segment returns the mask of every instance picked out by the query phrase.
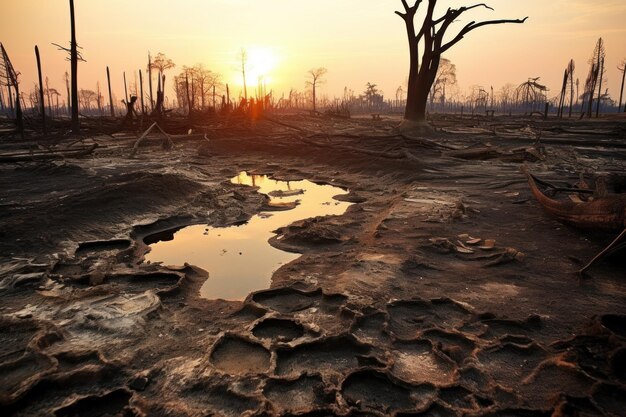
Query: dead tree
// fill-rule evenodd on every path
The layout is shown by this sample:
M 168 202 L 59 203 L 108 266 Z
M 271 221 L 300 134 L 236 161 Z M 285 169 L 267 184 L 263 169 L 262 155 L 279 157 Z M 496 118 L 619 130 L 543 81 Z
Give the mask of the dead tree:
M 2 59 L 1 63 L 4 68 L 0 68 L 5 70 L 6 76 L 6 84 L 9 89 L 9 94 L 10 100 L 13 100 L 11 93 L 11 86 L 15 91 L 15 107 L 14 105 L 16 125 L 23 140 L 24 137 L 24 126 L 22 108 L 21 98 L 19 90 L 19 82 L 18 78 L 19 74 L 15 70 L 3 45 L 0 42 L 0 48 L 2 55 Z
M 76 38 L 75 21 L 74 0 L 69 0 L 71 25 L 71 53 L 70 57 L 71 65 L 71 94 L 72 102 L 71 125 L 72 132 L 76 134 L 80 133 L 79 111 L 78 96 L 78 62 L 79 58 L 78 49 Z
M 424 0 L 418 0 L 410 7 L 406 0 L 401 0 L 405 12 L 396 12 L 405 22 L 409 44 L 410 60 L 407 101 L 404 120 L 419 125 L 426 125 L 426 111 L 428 96 L 437 73 L 442 55 L 459 42 L 470 32 L 484 26 L 511 23 L 524 23 L 528 17 L 521 19 L 511 19 L 491 20 L 479 22 L 473 21 L 467 24 L 453 37 L 449 41 L 444 41 L 447 30 L 462 14 L 470 10 L 481 7 L 494 10 L 484 3 L 456 8 L 449 8 L 445 14 L 438 18 L 434 17 L 435 7 L 438 0 L 429 0 L 421 26 L 416 28 L 415 17 Z M 420 47 L 424 50 L 420 60 Z
M 624 84 L 626 77 L 626 59 L 624 59 L 621 64 L 621 66 L 618 66 L 618 70 L 622 72 L 622 79 L 620 91 L 620 96 L 618 108 L 618 113 L 621 112 L 622 101 L 623 97 L 624 88 Z M 626 111 L 626 105 L 624 111 L 625 113 Z
M 563 117 L 565 103 L 566 101 L 566 95 L 568 86 L 571 86 L 570 103 L 570 118 L 571 116 L 571 110 L 573 99 L 573 81 L 574 61 L 570 60 L 565 70 L 564 75 L 562 87 L 559 100 L 558 117 L 561 118 Z
M 143 90 L 143 80 L 142 71 L 140 68 L 139 72 L 139 76 L 140 94 L 140 99 L 142 114 L 142 116 L 145 115 L 144 95 Z
M 185 74 L 185 85 L 186 95 L 188 106 L 188 115 L 191 116 L 193 109 L 193 100 L 191 97 L 190 93 L 189 74 Z M 193 77 L 192 79 L 192 84 L 193 82 Z
M 148 53 L 148 65 L 147 69 L 149 81 L 150 107 L 152 113 L 154 110 L 153 88 L 152 83 L 152 63 L 150 53 Z
M 563 82 L 561 91 L 559 97 L 559 102 L 557 112 L 557 116 L 562 119 L 566 92 L 569 77 L 568 70 L 566 67 L 564 74 Z
M 126 115 L 122 123 L 122 127 L 126 127 L 132 125 L 133 120 L 136 115 L 136 110 L 135 112 L 134 106 L 137 100 L 137 96 L 131 96 L 130 101 L 126 101 L 124 100 L 123 102 L 126 106 L 126 111 L 127 109 Z
M 109 67 L 107 66 L 106 70 L 107 74 L 108 89 L 109 97 L 110 111 L 110 115 L 113 119 L 115 116 L 113 103 L 111 86 L 110 75 Z
M 39 91 L 39 98 L 41 110 L 41 114 L 43 127 L 43 131 L 44 135 L 47 134 L 46 123 L 45 107 L 44 96 L 44 92 L 42 74 L 40 55 L 39 50 L 37 44 L 35 47 L 35 52 L 37 64 L 38 71 Z
M 530 78 L 525 82 L 519 85 L 516 90 L 516 101 L 523 106 L 525 111 L 529 109 L 531 114 L 540 110 L 540 106 L 546 101 L 546 93 L 548 90 L 546 86 L 539 83 L 540 77 L 533 78 Z
M 68 115 L 71 114 L 71 98 L 70 83 L 70 79 L 69 75 L 67 71 L 65 71 L 64 76 L 64 80 L 66 85 L 67 101 L 67 106 L 66 110 Z
M 306 81 L 306 85 L 312 88 L 313 112 L 317 111 L 316 108 L 316 92 L 317 86 L 323 82 L 322 77 L 326 75 L 328 71 L 325 67 L 321 67 L 313 69 L 307 71 L 311 79 Z
M 571 59 L 569 64 L 568 66 L 568 70 L 570 77 L 570 101 L 569 112 L 569 116 L 571 119 L 574 103 L 574 79 L 575 63 L 573 59 Z
M 587 101 L 587 117 L 591 119 L 593 111 L 593 104 L 596 88 L 599 84 L 598 95 L 598 101 L 596 109 L 596 117 L 598 117 L 600 104 L 602 79 L 604 71 L 604 65 L 605 53 L 604 42 L 602 38 L 599 38 L 594 49 L 593 55 L 590 62 L 591 66 L 585 85 L 585 98 Z
M 125 93 L 125 101 L 127 102 L 129 101 L 127 85 L 125 72 L 123 72 L 124 91 Z
M 1 76 L 5 78 L 6 82 L 8 98 L 8 105 L 10 110 L 12 116 L 14 112 L 14 104 L 12 92 L 12 87 L 13 87 L 11 74 L 10 73 L 10 68 L 7 62 L 10 62 L 3 47 L 2 48 L 2 61 L 0 61 L 4 67 Z
M 165 84 L 166 78 L 163 72 L 176 66 L 173 61 L 165 56 L 163 53 L 158 53 L 154 60 L 149 63 L 149 70 L 154 69 L 158 71 L 158 77 L 157 96 L 156 103 L 152 112 L 152 115 L 157 116 L 163 115 L 164 111 L 164 96 Z

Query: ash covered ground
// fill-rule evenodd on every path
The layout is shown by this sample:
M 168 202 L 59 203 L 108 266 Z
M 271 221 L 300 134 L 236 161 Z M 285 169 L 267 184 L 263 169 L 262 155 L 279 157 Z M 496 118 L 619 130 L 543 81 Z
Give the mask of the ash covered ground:
M 440 117 L 432 121 L 438 131 L 430 138 L 402 137 L 395 131 L 396 120 L 335 120 L 295 115 L 244 123 L 200 125 L 191 136 L 176 135 L 172 149 L 163 149 L 160 138 L 148 138 L 131 158 L 135 134 L 102 135 L 87 131 L 77 147 L 99 146 L 85 156 L 29 160 L 28 155 L 0 163 L 0 409 L 3 415 L 105 416 L 373 415 L 458 416 L 623 416 L 626 409 L 626 282 L 619 254 L 594 266 L 585 279 L 575 273 L 616 235 L 581 231 L 550 218 L 535 201 L 520 167 L 524 164 L 535 174 L 547 180 L 577 182 L 581 173 L 619 178 L 626 164 L 626 121 L 615 120 L 559 122 L 520 118 L 467 119 Z M 344 215 L 304 219 L 281 229 L 270 245 L 303 255 L 276 272 L 269 288 L 251 294 L 243 301 L 201 299 L 198 291 L 211 274 L 192 265 L 171 266 L 142 262 L 150 241 L 187 225 L 229 226 L 267 209 L 269 198 L 250 187 L 233 184 L 228 180 L 242 170 L 285 180 L 306 179 L 349 189 L 343 199 L 353 203 Z M 2 155 L 34 154 L 45 138 L 23 142 L 11 136 L 1 139 Z M 74 139 L 63 139 L 57 147 L 67 147 Z

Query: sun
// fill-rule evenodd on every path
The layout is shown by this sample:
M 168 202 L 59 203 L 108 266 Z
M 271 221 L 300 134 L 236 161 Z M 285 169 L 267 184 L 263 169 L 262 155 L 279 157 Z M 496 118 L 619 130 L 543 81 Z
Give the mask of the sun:
M 278 59 L 275 53 L 271 48 L 265 47 L 254 47 L 247 50 L 247 69 L 246 80 L 249 85 L 253 86 L 260 82 L 267 83 L 271 81 L 271 76 L 278 63 Z

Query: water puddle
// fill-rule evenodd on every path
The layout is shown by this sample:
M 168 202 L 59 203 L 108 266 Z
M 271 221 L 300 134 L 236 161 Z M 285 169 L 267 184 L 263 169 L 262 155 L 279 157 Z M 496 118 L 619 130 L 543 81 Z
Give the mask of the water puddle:
M 252 217 L 249 222 L 242 225 L 219 228 L 197 225 L 187 227 L 175 232 L 173 240 L 158 242 L 150 246 L 151 250 L 145 257 L 146 261 L 159 262 L 169 265 L 182 265 L 186 262 L 200 267 L 209 272 L 209 278 L 200 290 L 202 298 L 213 299 L 242 300 L 251 292 L 269 287 L 273 273 L 281 266 L 294 260 L 301 255 L 278 250 L 267 242 L 274 235 L 273 231 L 299 220 L 319 216 L 343 214 L 351 204 L 334 200 L 333 196 L 347 193 L 343 189 L 328 185 L 319 185 L 307 180 L 295 181 L 277 181 L 261 175 L 250 175 L 243 172 L 231 179 L 232 183 L 259 187 L 259 192 L 270 196 L 272 204 L 287 205 L 299 202 L 294 208 L 282 211 L 263 212 Z

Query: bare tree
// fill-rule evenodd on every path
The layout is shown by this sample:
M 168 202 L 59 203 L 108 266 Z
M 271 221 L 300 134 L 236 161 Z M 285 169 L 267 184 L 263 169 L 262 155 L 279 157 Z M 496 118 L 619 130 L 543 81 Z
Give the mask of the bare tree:
M 69 0 L 71 24 L 71 41 L 70 50 L 71 72 L 71 100 L 72 104 L 71 113 L 71 128 L 73 133 L 76 134 L 80 133 L 79 111 L 78 92 L 78 64 L 79 58 L 77 41 L 76 40 L 75 19 L 74 4 L 74 0 Z
M 434 17 L 437 0 L 429 0 L 421 26 L 417 28 L 414 21 L 421 4 L 425 1 L 418 0 L 410 7 L 406 0 L 401 0 L 405 12 L 396 12 L 405 22 L 409 44 L 410 62 L 407 102 L 404 119 L 414 124 L 421 125 L 426 125 L 426 109 L 429 93 L 434 82 L 443 54 L 459 42 L 470 32 L 483 26 L 510 23 L 524 23 L 527 18 L 519 19 L 488 20 L 480 22 L 472 21 L 464 26 L 451 40 L 444 41 L 447 30 L 462 14 L 470 10 L 481 7 L 494 10 L 483 3 L 455 8 L 449 8 L 445 14 L 438 18 Z M 423 51 L 421 59 L 419 55 L 420 45 Z
M 569 62 L 568 69 L 570 81 L 570 101 L 569 112 L 569 116 L 571 119 L 574 102 L 573 104 L 574 97 L 574 79 L 575 63 L 573 59 Z
M 65 71 L 63 78 L 65 82 L 67 95 L 67 109 L 69 115 L 71 112 L 71 102 L 70 81 L 70 77 L 67 71 Z
M 91 110 L 91 102 L 95 100 L 97 97 L 97 93 L 92 90 L 82 89 L 80 89 L 79 94 L 79 99 L 82 104 L 83 109 L 87 111 Z
M 622 72 L 622 79 L 620 91 L 620 96 L 618 108 L 618 113 L 621 112 L 622 100 L 623 99 L 624 85 L 626 77 L 626 60 L 625 58 L 622 62 L 620 66 L 618 66 L 618 70 Z M 625 113 L 626 111 L 626 105 L 624 111 Z
M 0 70 L 3 76 L 6 74 L 6 79 L 2 82 L 8 87 L 9 95 L 9 99 L 12 106 L 11 86 L 15 91 L 15 109 L 16 125 L 20 133 L 22 138 L 24 138 L 24 128 L 22 108 L 20 101 L 22 97 L 21 97 L 19 89 L 19 72 L 16 72 L 10 60 L 7 52 L 1 42 L 0 45 L 0 51 L 2 56 L 0 62 Z
M 599 113 L 602 95 L 602 84 L 606 71 L 605 64 L 606 52 L 603 39 L 599 38 L 594 51 L 594 57 L 596 61 L 598 68 L 598 98 L 596 108 L 596 118 L 599 117 Z
M 35 52 L 37 64 L 38 71 L 39 91 L 39 96 L 41 113 L 43 126 L 43 131 L 44 135 L 47 134 L 46 123 L 45 107 L 44 94 L 44 90 L 42 76 L 42 70 L 39 49 L 37 45 L 35 47 Z
M 558 110 L 558 117 L 562 118 L 564 110 L 565 103 L 568 86 L 573 85 L 573 81 L 574 61 L 570 60 L 565 70 L 561 92 L 559 97 Z M 571 103 L 573 100 L 573 89 L 571 93 L 570 104 L 570 117 L 571 115 Z
M 318 67 L 320 68 L 315 68 L 308 71 L 308 76 L 309 74 L 310 79 L 306 81 L 305 85 L 312 88 L 312 93 L 313 111 L 316 111 L 316 92 L 318 85 L 324 82 L 323 77 L 327 74 L 328 70 L 323 67 Z
M 59 49 L 68 53 L 71 69 L 71 100 L 68 100 L 68 108 L 71 101 L 71 127 L 72 133 L 76 134 L 80 133 L 79 109 L 78 90 L 78 62 L 84 60 L 79 50 L 80 48 L 77 43 L 76 38 L 76 28 L 75 21 L 74 2 L 73 0 L 69 0 L 70 14 L 71 34 L 70 49 L 57 44 L 52 43 L 59 48 Z
M 539 83 L 540 77 L 533 78 L 530 78 L 525 82 L 519 85 L 516 90 L 518 102 L 526 109 L 528 109 L 532 112 L 537 110 L 541 104 L 545 103 L 547 99 L 546 94 L 548 90 L 546 86 Z
M 446 98 L 446 90 L 447 86 L 451 86 L 457 84 L 456 71 L 456 66 L 449 60 L 445 58 L 441 58 L 440 64 L 430 92 L 430 98 L 431 110 L 436 100 L 440 100 L 441 104 L 445 104 Z
M 175 67 L 175 63 L 171 59 L 167 58 L 164 54 L 159 52 L 156 56 L 149 64 L 149 74 L 151 74 L 152 70 L 156 70 L 158 78 L 157 91 L 157 97 L 155 107 L 153 111 L 154 112 L 159 115 L 163 114 L 165 83 L 166 78 L 164 72 Z M 151 58 L 149 56 L 149 61 Z
M 511 112 L 511 106 L 514 100 L 515 96 L 515 92 L 516 88 L 514 84 L 508 83 L 501 87 L 498 93 L 499 100 L 501 108 L 503 113 L 506 113 L 508 107 Z
M 583 109 L 586 102 L 587 110 L 587 117 L 592 118 L 593 105 L 596 88 L 599 83 L 598 104 L 596 110 L 596 116 L 598 115 L 600 102 L 602 78 L 602 74 L 605 72 L 604 68 L 605 51 L 603 39 L 599 38 L 594 49 L 593 55 L 590 61 L 590 70 L 587 77 L 583 94 Z

